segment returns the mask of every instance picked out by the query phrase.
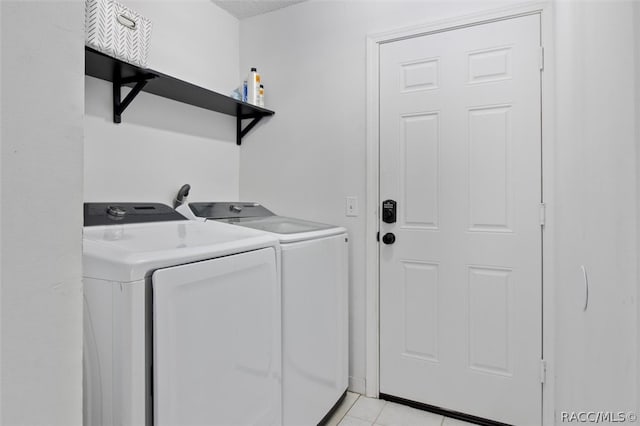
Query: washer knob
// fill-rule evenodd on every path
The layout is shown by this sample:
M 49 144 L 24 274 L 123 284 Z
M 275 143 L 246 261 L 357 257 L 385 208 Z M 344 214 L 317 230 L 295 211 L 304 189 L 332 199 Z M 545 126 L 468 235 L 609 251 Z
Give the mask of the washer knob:
M 107 215 L 116 220 L 123 219 L 126 214 L 126 210 L 123 208 L 119 206 L 109 206 L 107 209 Z

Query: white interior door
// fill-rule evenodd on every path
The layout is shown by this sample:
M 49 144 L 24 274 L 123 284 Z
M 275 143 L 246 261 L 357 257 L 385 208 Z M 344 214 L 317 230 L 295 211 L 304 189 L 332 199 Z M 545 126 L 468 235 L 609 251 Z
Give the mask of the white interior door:
M 231 256 L 158 270 L 153 273 L 154 363 L 154 426 L 251 425 L 281 425 L 281 320 L 280 283 L 277 275 L 275 249 L 266 248 Z
M 540 212 L 541 194 L 540 15 L 530 15 L 387 43 L 380 46 L 380 198 L 397 200 L 397 223 L 380 223 L 381 234 L 394 233 L 395 244 L 380 244 L 380 392 L 466 414 L 520 426 L 541 425 L 541 308 L 542 270 Z

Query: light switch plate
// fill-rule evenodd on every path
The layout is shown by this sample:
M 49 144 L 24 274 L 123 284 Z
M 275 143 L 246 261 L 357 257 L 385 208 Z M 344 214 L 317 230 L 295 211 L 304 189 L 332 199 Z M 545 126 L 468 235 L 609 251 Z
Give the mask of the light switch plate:
M 345 198 L 346 203 L 345 204 L 345 215 L 350 217 L 354 217 L 359 215 L 358 202 L 357 197 L 353 196 L 349 196 Z

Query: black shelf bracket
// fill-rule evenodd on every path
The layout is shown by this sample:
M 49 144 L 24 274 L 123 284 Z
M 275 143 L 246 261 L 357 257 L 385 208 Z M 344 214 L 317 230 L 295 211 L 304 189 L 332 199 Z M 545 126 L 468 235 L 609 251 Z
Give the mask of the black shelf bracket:
M 126 78 L 120 78 L 120 71 L 115 71 L 113 77 L 113 119 L 114 123 L 121 123 L 121 116 L 124 111 L 145 86 L 149 80 L 157 77 L 153 74 L 144 74 Z M 121 91 L 122 87 L 131 83 L 136 83 L 124 99 L 121 98 Z
M 264 117 L 261 115 L 256 116 L 256 115 L 245 116 L 237 115 L 237 138 L 236 142 L 238 146 L 241 145 L 242 138 Z M 242 120 L 250 118 L 254 119 L 242 129 Z

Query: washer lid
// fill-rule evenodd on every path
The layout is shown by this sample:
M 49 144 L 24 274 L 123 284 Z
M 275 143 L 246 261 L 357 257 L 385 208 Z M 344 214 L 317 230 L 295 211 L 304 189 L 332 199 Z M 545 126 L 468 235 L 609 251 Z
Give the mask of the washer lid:
M 250 218 L 228 219 L 224 222 L 240 225 L 246 227 L 279 234 L 290 234 L 316 231 L 335 228 L 335 226 L 327 224 L 280 216 L 271 216 L 260 218 Z
M 282 243 L 310 240 L 345 233 L 346 229 L 332 225 L 276 215 L 258 203 L 252 202 L 198 202 L 189 204 L 189 211 L 187 215 L 192 218 L 206 218 L 208 223 L 215 221 L 220 221 L 275 234 Z
M 83 236 L 83 264 L 85 277 L 122 282 L 129 282 L 142 279 L 158 268 L 177 265 L 224 256 L 266 247 L 276 247 L 278 243 L 277 238 L 263 232 L 212 221 L 208 223 L 185 220 L 180 221 L 84 227 Z
M 269 216 L 260 218 L 245 218 L 219 219 L 224 222 L 276 234 L 282 243 L 307 240 L 325 237 L 339 234 L 347 232 L 344 228 L 332 225 L 281 216 Z M 207 223 L 213 223 L 210 219 Z

